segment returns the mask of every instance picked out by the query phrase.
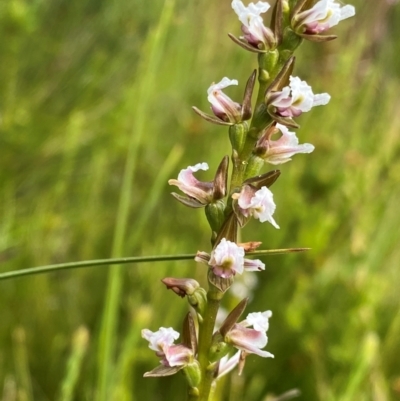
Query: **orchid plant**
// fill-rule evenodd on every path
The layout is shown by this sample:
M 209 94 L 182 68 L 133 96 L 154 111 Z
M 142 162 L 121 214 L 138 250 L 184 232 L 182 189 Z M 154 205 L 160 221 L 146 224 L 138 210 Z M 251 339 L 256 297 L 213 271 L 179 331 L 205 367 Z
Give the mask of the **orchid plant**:
M 303 40 L 319 42 L 332 40 L 337 37 L 326 32 L 341 21 L 354 15 L 356 10 L 350 5 L 343 6 L 336 0 L 277 0 L 272 10 L 270 27 L 266 26 L 263 17 L 272 7 L 266 2 L 250 3 L 247 7 L 239 0 L 232 0 L 232 7 L 242 25 L 243 36 L 228 35 L 232 40 L 246 50 L 257 54 L 259 69 L 252 73 L 246 84 L 242 102 L 234 101 L 222 91 L 230 85 L 238 85 L 238 81 L 224 77 L 220 82 L 212 84 L 207 91 L 212 113 L 208 115 L 194 106 L 194 111 L 210 123 L 227 126 L 231 145 L 231 157 L 224 156 L 216 170 L 213 181 L 201 181 L 196 178 L 197 172 L 208 170 L 208 163 L 201 162 L 181 170 L 177 178 L 169 180 L 169 184 L 177 187 L 183 194 L 171 193 L 183 205 L 193 208 L 204 208 L 211 231 L 211 248 L 208 252 L 198 251 L 194 260 L 207 266 L 208 290 L 203 288 L 192 278 L 163 278 L 163 283 L 176 294 L 187 299 L 190 309 L 183 322 L 182 336 L 172 328 L 161 327 L 158 331 L 143 329 L 142 335 L 161 362 L 152 371 L 145 373 L 145 377 L 170 376 L 182 370 L 188 384 L 188 399 L 192 401 L 208 401 L 219 378 L 238 366 L 239 375 L 244 368 L 246 356 L 252 353 L 265 358 L 274 358 L 273 354 L 266 350 L 271 311 L 249 313 L 244 320 L 239 320 L 248 303 L 248 298 L 243 298 L 218 327 L 216 323 L 221 301 L 226 293 L 233 285 L 237 275 L 245 275 L 247 271 L 257 272 L 265 269 L 265 263 L 245 256 L 266 254 L 271 251 L 255 251 L 262 244 L 256 241 L 239 243 L 239 230 L 253 218 L 280 228 L 273 217 L 276 207 L 270 188 L 280 175 L 280 170 L 261 172 L 267 164 L 278 165 L 290 161 L 295 154 L 313 152 L 314 146 L 308 143 L 300 144 L 295 132 L 288 129 L 299 129 L 296 118 L 316 106 L 326 105 L 330 100 L 329 93 L 315 94 L 309 84 L 293 75 L 295 60 L 293 54 Z M 255 105 L 251 104 L 256 78 L 259 84 Z M 293 252 L 301 249 L 281 250 L 281 252 Z M 229 158 L 233 166 L 229 176 Z

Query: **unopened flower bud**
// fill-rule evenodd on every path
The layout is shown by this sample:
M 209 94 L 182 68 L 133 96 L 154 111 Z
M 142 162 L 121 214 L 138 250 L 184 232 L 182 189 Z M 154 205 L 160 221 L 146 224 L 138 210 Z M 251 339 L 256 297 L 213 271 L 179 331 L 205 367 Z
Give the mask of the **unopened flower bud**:
M 225 213 L 224 215 L 225 207 L 225 202 L 221 200 L 218 201 L 213 203 L 208 204 L 205 209 L 205 213 L 208 221 L 211 227 L 214 232 L 218 232 L 222 225 L 225 219 Z
M 189 278 L 172 278 L 168 277 L 160 280 L 165 284 L 167 288 L 173 291 L 182 298 L 186 295 L 193 295 L 196 290 L 200 288 L 200 284 L 196 280 Z
M 183 371 L 190 387 L 193 388 L 197 387 L 200 383 L 201 379 L 201 370 L 199 362 L 195 359 L 193 362 L 186 365 L 183 369 Z
M 218 340 L 213 342 L 212 346 L 210 348 L 208 356 L 210 362 L 215 362 L 219 360 L 226 355 L 232 350 L 232 346 L 228 345 L 227 343 L 223 341 L 223 337 L 219 335 Z
M 245 143 L 248 130 L 248 125 L 244 121 L 244 123 L 232 125 L 229 129 L 229 136 L 231 144 L 233 149 L 239 153 L 242 151 L 244 144 Z

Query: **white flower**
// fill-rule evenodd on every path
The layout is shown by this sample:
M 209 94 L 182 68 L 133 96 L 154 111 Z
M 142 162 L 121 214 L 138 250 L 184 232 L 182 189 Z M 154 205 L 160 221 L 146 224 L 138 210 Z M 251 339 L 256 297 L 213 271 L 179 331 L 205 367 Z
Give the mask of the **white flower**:
M 297 77 L 290 76 L 290 81 L 289 86 L 284 87 L 281 91 L 271 92 L 268 97 L 268 104 L 275 106 L 277 114 L 283 117 L 296 117 L 305 112 L 310 111 L 313 106 L 326 105 L 330 100 L 330 95 L 326 93 L 314 95 L 311 87 L 304 81 Z
M 269 221 L 274 227 L 279 229 L 279 227 L 275 221 L 272 216 L 275 211 L 276 206 L 273 200 L 273 194 L 267 187 L 263 186 L 259 190 L 249 185 L 244 185 L 238 197 L 238 204 L 240 209 L 242 213 L 245 217 L 252 216 L 257 219 L 261 222 Z
M 260 156 L 267 162 L 274 165 L 282 164 L 290 161 L 292 156 L 299 153 L 310 153 L 314 150 L 314 146 L 308 143 L 299 145 L 299 141 L 295 133 L 290 131 L 286 126 L 278 123 L 276 127 L 282 135 L 278 140 L 272 140 L 267 136 L 260 139 L 257 145 L 258 148 L 263 151 Z
M 205 252 L 198 251 L 195 258 L 197 262 L 208 264 L 215 275 L 224 278 L 228 278 L 235 275 L 237 273 L 242 274 L 244 270 L 253 271 L 265 270 L 265 265 L 259 260 L 255 260 L 245 259 L 245 250 L 235 243 L 223 238 L 217 246 L 212 252 L 211 255 Z
M 350 5 L 341 6 L 339 3 L 334 0 L 320 0 L 310 9 L 298 13 L 295 17 L 295 23 L 296 27 L 304 28 L 304 33 L 309 34 L 319 34 L 338 24 L 341 21 L 355 15 L 355 8 Z
M 179 338 L 180 334 L 172 328 L 167 328 L 161 327 L 158 331 L 154 332 L 147 329 L 142 329 L 142 337 L 148 341 L 149 341 L 149 348 L 154 351 L 155 351 L 158 356 L 162 356 L 159 354 L 164 354 L 164 350 L 173 344 L 175 340 Z
M 238 80 L 231 80 L 225 76 L 218 84 L 213 83 L 207 90 L 208 96 L 208 100 L 211 104 L 212 109 L 214 114 L 223 121 L 235 123 L 239 122 L 241 119 L 241 105 L 238 103 L 233 101 L 232 99 L 222 92 L 222 89 L 234 85 L 238 85 Z
M 149 341 L 149 348 L 156 352 L 156 354 L 160 359 L 161 364 L 168 367 L 183 367 L 189 364 L 193 358 L 193 353 L 191 349 L 182 344 L 174 345 L 174 341 L 179 338 L 179 333 L 172 328 L 167 328 L 161 327 L 158 331 L 154 332 L 144 328 L 141 333 L 143 338 Z
M 260 312 L 250 313 L 245 320 L 239 323 L 235 324 L 225 337 L 225 341 L 231 344 L 240 350 L 249 353 L 253 353 L 263 357 L 274 357 L 274 355 L 266 351 L 261 350 L 267 345 L 268 339 L 266 333 L 269 327 L 269 323 L 268 319 L 272 316 L 272 311 L 267 311 L 265 312 Z M 253 328 L 248 328 L 249 326 L 253 326 Z
M 168 181 L 169 185 L 173 185 L 177 186 L 180 190 L 190 197 L 196 199 L 200 205 L 204 205 L 209 203 L 212 201 L 213 187 L 213 182 L 203 182 L 196 179 L 193 174 L 194 173 L 200 170 L 206 171 L 210 168 L 207 163 L 203 162 L 204 163 L 199 163 L 193 166 L 189 166 L 185 169 L 182 169 L 179 174 L 177 179 L 171 179 Z
M 238 246 L 236 243 L 227 240 L 223 238 L 216 248 L 212 251 L 210 260 L 208 264 L 212 266 L 214 274 L 224 278 L 229 277 L 237 273 L 242 274 L 244 269 L 244 258 L 245 252 L 243 248 Z
M 246 8 L 240 0 L 233 0 L 231 4 L 233 9 L 238 16 L 240 21 L 242 24 L 242 30 L 244 34 L 244 39 L 251 45 L 257 48 L 263 47 L 269 49 L 276 44 L 276 40 L 272 31 L 268 28 L 264 26 L 263 20 L 260 14 L 265 13 L 270 7 L 269 3 L 260 1 L 255 4 L 251 2 Z M 259 45 L 263 43 L 263 46 Z

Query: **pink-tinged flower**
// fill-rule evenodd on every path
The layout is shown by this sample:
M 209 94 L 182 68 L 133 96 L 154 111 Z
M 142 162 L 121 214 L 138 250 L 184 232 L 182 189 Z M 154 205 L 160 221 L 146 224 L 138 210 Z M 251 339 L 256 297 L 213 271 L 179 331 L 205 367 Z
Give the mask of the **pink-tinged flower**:
M 224 278 L 228 278 L 233 276 L 237 273 L 242 274 L 244 270 L 253 271 L 265 270 L 265 265 L 259 260 L 250 260 L 244 258 L 245 252 L 243 248 L 234 243 L 223 238 L 216 248 L 212 251 L 211 256 L 205 252 L 197 252 L 195 259 L 198 262 L 205 263 L 209 265 L 215 275 Z
M 244 34 L 243 39 L 250 45 L 258 49 L 265 49 L 267 50 L 273 48 L 276 44 L 276 40 L 272 30 L 264 26 L 263 20 L 260 14 L 265 13 L 270 7 L 269 3 L 260 1 L 255 4 L 251 2 L 246 8 L 240 0 L 233 0 L 231 4 L 233 9 L 239 18 L 239 19 L 242 24 L 242 30 Z
M 272 216 L 275 211 L 276 206 L 273 200 L 273 193 L 265 186 L 261 187 L 259 190 L 251 185 L 244 185 L 240 193 L 233 195 L 234 199 L 237 199 L 237 205 L 240 207 L 237 213 L 241 213 L 245 218 L 252 217 L 258 219 L 262 222 L 269 221 L 274 227 L 279 229 L 279 227 Z
M 168 180 L 169 185 L 175 185 L 183 192 L 191 198 L 197 200 L 199 205 L 203 206 L 211 202 L 213 197 L 213 182 L 203 182 L 196 179 L 193 174 L 194 173 L 200 170 L 206 171 L 210 168 L 207 163 L 203 162 L 204 163 L 199 163 L 193 166 L 190 166 L 185 169 L 181 170 L 178 176 L 178 180 L 172 179 Z
M 225 77 L 217 84 L 213 83 L 207 90 L 208 96 L 208 100 L 211 104 L 211 108 L 213 112 L 217 117 L 226 122 L 237 123 L 241 121 L 242 107 L 239 103 L 233 101 L 232 99 L 222 92 L 222 90 L 229 86 L 238 85 L 238 80 L 231 80 Z
M 266 333 L 269 327 L 269 323 L 268 319 L 273 315 L 270 311 L 265 311 L 267 312 L 252 313 L 247 316 L 246 320 L 235 324 L 231 330 L 226 334 L 225 339 L 226 342 L 231 344 L 240 350 L 246 353 L 251 353 L 256 354 L 262 357 L 274 357 L 274 355 L 266 351 L 261 350 L 267 345 L 268 339 Z M 253 328 L 248 328 L 249 326 L 253 326 Z
M 148 341 L 149 341 L 149 348 L 153 350 L 160 359 L 162 365 L 170 367 L 183 367 L 189 364 L 193 359 L 193 351 L 189 348 L 181 344 L 174 345 L 174 341 L 179 338 L 179 333 L 172 328 L 167 328 L 161 327 L 158 331 L 154 332 L 147 329 L 142 329 L 142 337 Z
M 290 131 L 287 127 L 281 124 L 277 123 L 275 128 L 266 132 L 260 139 L 257 144 L 257 155 L 269 163 L 275 165 L 282 164 L 290 161 L 292 156 L 299 153 L 310 153 L 314 150 L 314 146 L 308 143 L 299 145 L 299 141 L 295 133 Z M 282 134 L 280 138 L 276 140 L 271 140 L 271 136 L 276 132 L 276 129 Z
M 293 24 L 296 30 L 307 35 L 317 34 L 317 35 L 326 31 L 337 24 L 341 21 L 355 15 L 355 8 L 350 5 L 341 6 L 339 3 L 334 0 L 319 0 L 312 8 L 300 12 L 295 15 L 294 18 Z
M 268 96 L 267 102 L 269 106 L 273 106 L 275 108 L 274 113 L 282 117 L 296 117 L 300 115 L 304 112 L 309 112 L 313 106 L 326 105 L 330 100 L 330 95 L 326 93 L 318 94 L 314 94 L 311 87 L 304 81 L 302 81 L 297 77 L 290 76 L 290 84 L 279 91 L 271 92 Z

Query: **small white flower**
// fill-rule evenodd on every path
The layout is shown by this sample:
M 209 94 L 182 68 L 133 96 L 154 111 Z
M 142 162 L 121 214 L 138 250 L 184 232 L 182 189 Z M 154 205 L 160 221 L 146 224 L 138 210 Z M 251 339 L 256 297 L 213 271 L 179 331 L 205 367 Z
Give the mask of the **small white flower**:
M 156 352 L 156 354 L 160 359 L 161 364 L 168 367 L 183 367 L 190 363 L 193 358 L 193 351 L 189 348 L 182 344 L 174 345 L 174 341 L 179 338 L 180 334 L 172 328 L 167 328 L 161 327 L 158 331 L 154 332 L 144 328 L 141 333 L 143 338 L 149 341 L 149 348 Z
M 355 8 L 350 5 L 341 6 L 339 3 L 334 0 L 319 0 L 313 7 L 308 10 L 302 11 L 295 16 L 295 25 L 304 29 L 304 33 L 311 34 L 319 34 L 327 30 L 336 25 L 341 21 L 355 15 Z
M 314 95 L 311 87 L 304 81 L 297 77 L 290 76 L 290 83 L 280 91 L 273 92 L 269 94 L 268 103 L 276 107 L 276 113 L 283 117 L 296 117 L 305 112 L 309 112 L 313 106 L 326 105 L 330 100 L 330 95 L 326 93 Z
M 252 216 L 257 219 L 261 222 L 269 221 L 274 227 L 279 229 L 279 227 L 275 221 L 272 216 L 275 211 L 276 206 L 273 200 L 273 194 L 268 188 L 264 186 L 258 190 L 248 185 L 244 185 L 240 194 L 238 198 L 238 204 L 242 212 L 245 217 Z
M 237 15 L 242 25 L 242 30 L 244 34 L 244 39 L 251 45 L 257 48 L 262 44 L 264 48 L 270 48 L 276 44 L 276 40 L 272 31 L 264 25 L 263 20 L 260 14 L 265 13 L 270 7 L 269 3 L 260 1 L 255 4 L 251 2 L 246 8 L 240 0 L 233 0 L 231 4 L 233 9 Z
M 310 153 L 314 150 L 314 146 L 308 143 L 299 145 L 299 141 L 295 132 L 291 132 L 286 126 L 278 123 L 276 127 L 282 135 L 278 140 L 271 140 L 269 137 L 261 138 L 257 146 L 259 148 L 264 150 L 261 156 L 268 163 L 275 165 L 282 164 L 290 161 L 292 156 L 299 153 Z
M 215 275 L 225 278 L 229 277 L 237 273 L 242 274 L 244 269 L 244 258 L 245 252 L 243 248 L 238 246 L 236 243 L 227 240 L 223 238 L 216 248 L 212 251 L 210 260 L 208 264 L 212 267 Z
M 239 122 L 241 119 L 241 105 L 238 103 L 233 101 L 232 99 L 222 92 L 222 90 L 229 86 L 238 85 L 238 80 L 231 80 L 225 76 L 218 84 L 213 83 L 207 90 L 208 96 L 208 100 L 211 104 L 211 107 L 214 114 L 223 121 L 235 123 Z
M 206 171 L 209 167 L 207 163 L 203 162 L 204 163 L 199 163 L 193 166 L 189 166 L 185 169 L 182 169 L 179 174 L 177 179 L 171 179 L 168 181 L 169 185 L 173 185 L 177 186 L 180 190 L 190 197 L 196 199 L 200 205 L 206 205 L 212 201 L 213 187 L 213 182 L 203 182 L 196 179 L 193 174 L 194 173 L 200 170 Z
M 234 325 L 232 329 L 228 332 L 225 338 L 226 342 L 230 343 L 237 348 L 248 353 L 253 353 L 263 357 L 274 357 L 274 355 L 266 351 L 261 350 L 267 345 L 268 339 L 266 333 L 269 327 L 269 319 L 272 315 L 272 311 L 266 311 L 264 312 L 260 312 L 250 313 L 245 320 Z M 249 326 L 253 326 L 253 328 L 248 328 Z
M 209 265 L 215 275 L 224 278 L 228 278 L 237 274 L 242 274 L 244 270 L 251 271 L 259 271 L 265 269 L 265 265 L 259 260 L 255 260 L 245 259 L 245 250 L 235 243 L 223 238 L 210 255 L 206 252 L 198 251 L 195 258 L 195 261 Z

